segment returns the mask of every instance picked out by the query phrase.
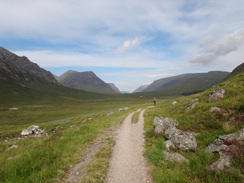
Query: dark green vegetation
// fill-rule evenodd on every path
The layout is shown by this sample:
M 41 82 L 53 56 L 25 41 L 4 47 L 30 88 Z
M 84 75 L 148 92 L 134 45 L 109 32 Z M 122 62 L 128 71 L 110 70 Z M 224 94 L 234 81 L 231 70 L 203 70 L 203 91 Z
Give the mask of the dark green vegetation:
M 243 123 L 244 115 L 244 72 L 240 74 L 232 77 L 226 81 L 217 85 L 211 89 L 195 95 L 173 99 L 169 99 L 159 104 L 154 108 L 148 109 L 145 114 L 146 155 L 150 163 L 153 167 L 152 174 L 154 181 L 159 183 L 189 183 L 212 182 L 219 183 L 242 182 L 244 178 L 243 173 L 244 156 L 243 151 L 243 145 L 239 144 L 237 148 L 232 155 L 232 167 L 222 172 L 214 172 L 209 169 L 209 165 L 218 160 L 218 154 L 209 154 L 204 151 L 205 147 L 213 142 L 216 136 L 218 136 L 236 132 L 244 127 Z M 179 122 L 179 128 L 185 131 L 190 131 L 199 134 L 196 136 L 198 144 L 197 151 L 188 153 L 180 151 L 176 151 L 189 159 L 189 163 L 184 163 L 180 165 L 177 163 L 165 160 L 162 152 L 165 148 L 164 143 L 164 138 L 163 134 L 155 135 L 154 130 L 153 121 L 156 116 L 169 117 L 175 119 Z M 207 102 L 213 90 L 221 88 L 225 89 L 226 91 L 224 98 L 216 102 Z M 194 109 L 186 112 L 184 110 L 194 98 L 199 98 L 199 102 Z M 209 109 L 215 106 L 221 108 L 221 112 L 215 112 L 211 113 Z M 173 106 L 172 103 L 175 99 L 179 103 Z

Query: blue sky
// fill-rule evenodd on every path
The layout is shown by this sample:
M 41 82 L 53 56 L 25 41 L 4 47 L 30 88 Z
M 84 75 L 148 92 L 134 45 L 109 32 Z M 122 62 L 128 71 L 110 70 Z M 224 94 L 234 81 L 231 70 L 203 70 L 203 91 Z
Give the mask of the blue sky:
M 120 90 L 132 92 L 141 85 L 148 84 L 160 78 L 187 73 L 209 72 L 213 70 L 230 71 L 243 62 L 244 54 L 244 0 L 238 0 L 122 0 L 15 0 L 0 0 L 0 45 L 20 56 L 26 56 L 33 62 L 59 76 L 68 70 L 85 71 L 94 71 L 98 77 L 109 83 L 114 83 Z

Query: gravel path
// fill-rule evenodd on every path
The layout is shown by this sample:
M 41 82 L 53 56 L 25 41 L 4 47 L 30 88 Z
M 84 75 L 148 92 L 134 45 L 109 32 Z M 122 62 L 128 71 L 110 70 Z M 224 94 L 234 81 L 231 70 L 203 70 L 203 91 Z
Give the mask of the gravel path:
M 143 129 L 144 119 L 143 115 L 145 110 L 142 110 L 139 116 L 139 119 L 137 123 L 131 123 L 131 118 L 134 113 L 129 114 L 122 124 L 121 128 L 119 128 L 117 132 L 118 134 L 116 138 L 116 144 L 113 151 L 109 166 L 108 174 L 106 182 L 111 183 L 147 183 L 152 182 L 148 173 L 148 167 L 145 159 L 143 155 L 144 151 L 144 138 L 143 134 L 144 130 Z

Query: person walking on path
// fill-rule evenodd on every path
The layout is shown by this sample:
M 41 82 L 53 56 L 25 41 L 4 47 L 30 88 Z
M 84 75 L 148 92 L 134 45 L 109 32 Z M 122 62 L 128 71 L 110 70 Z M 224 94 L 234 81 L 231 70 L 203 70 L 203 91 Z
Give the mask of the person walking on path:
M 154 101 L 154 106 L 156 106 L 157 101 L 155 97 L 154 96 L 153 103 Z

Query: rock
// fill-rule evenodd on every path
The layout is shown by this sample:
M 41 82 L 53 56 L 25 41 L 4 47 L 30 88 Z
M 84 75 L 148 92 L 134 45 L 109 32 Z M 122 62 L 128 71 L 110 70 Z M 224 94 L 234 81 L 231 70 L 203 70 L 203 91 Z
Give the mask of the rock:
M 176 148 L 173 143 L 169 140 L 168 140 L 164 142 L 166 149 L 169 150 L 171 148 L 169 147 Z
M 205 148 L 205 151 L 211 153 L 217 153 L 221 151 L 225 150 L 229 147 L 228 146 L 223 144 L 219 145 L 211 144 Z
M 176 161 L 176 162 L 180 163 L 190 161 L 184 157 L 180 154 L 176 152 L 167 150 L 164 150 L 163 153 L 166 160 Z
M 234 140 L 239 141 L 243 141 L 244 139 L 244 129 L 242 129 L 238 131 L 239 132 L 229 134 L 227 135 L 221 136 L 217 136 L 213 143 L 213 144 L 208 145 L 205 149 L 206 152 L 212 153 L 216 153 L 227 149 L 229 144 L 230 146 Z
M 217 107 L 211 107 L 209 111 L 212 112 L 221 112 L 221 109 Z
M 193 99 L 189 105 L 185 110 L 185 111 L 189 111 L 191 109 L 195 108 L 196 104 L 199 103 L 199 99 L 197 98 L 195 99 Z
M 217 161 L 210 165 L 210 169 L 213 171 L 220 170 L 225 170 L 223 169 L 231 166 L 231 157 L 227 155 L 223 154 L 225 153 L 220 153 L 220 157 Z
M 225 142 L 226 141 L 234 141 L 232 140 L 243 141 L 244 139 L 244 129 L 242 129 L 240 130 L 235 133 L 227 134 L 229 135 L 219 136 L 218 138 Z
M 157 133 L 163 133 L 168 129 L 174 127 L 178 125 L 178 122 L 175 120 L 171 118 L 155 117 L 154 120 L 154 124 L 155 128 L 154 132 Z
M 224 97 L 225 91 L 224 89 L 220 89 L 216 91 L 212 94 L 212 96 L 207 100 L 210 102 L 217 101 L 222 98 Z
M 187 152 L 190 151 L 196 151 L 197 143 L 195 136 L 192 134 L 191 133 L 182 131 L 174 127 L 172 128 L 170 128 L 165 131 L 165 137 L 173 143 L 175 147 L 179 149 Z
M 112 110 L 111 112 L 110 110 L 107 114 L 107 116 L 109 116 L 113 114 Z
M 173 101 L 172 104 L 174 107 L 178 102 L 177 101 Z
M 121 111 L 124 111 L 130 109 L 127 107 L 123 108 L 121 108 L 120 107 L 119 112 Z
M 33 134 L 34 135 L 38 135 L 44 133 L 44 130 L 43 130 L 38 126 L 33 125 L 29 127 L 28 128 L 23 130 L 21 133 L 21 135 L 23 135 L 24 136 Z
M 19 147 L 16 145 L 12 145 L 12 146 L 6 149 L 6 151 L 10 150 L 11 149 L 17 149 Z

